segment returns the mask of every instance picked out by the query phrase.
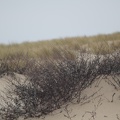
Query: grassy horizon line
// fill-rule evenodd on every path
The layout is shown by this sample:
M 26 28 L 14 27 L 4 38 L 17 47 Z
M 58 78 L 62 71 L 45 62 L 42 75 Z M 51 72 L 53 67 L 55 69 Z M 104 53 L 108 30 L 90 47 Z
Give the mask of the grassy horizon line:
M 29 41 L 26 40 L 22 42 L 18 43 L 16 42 L 4 43 L 0 43 L 0 47 L 2 45 L 7 46 L 17 44 L 17 45 L 31 43 L 41 42 L 50 41 L 63 40 L 67 39 L 76 38 L 80 37 L 78 38 L 84 38 L 84 37 L 88 38 L 92 37 L 105 36 L 117 35 L 120 34 L 120 32 L 114 32 L 110 33 L 102 34 L 98 34 L 94 35 L 96 34 L 92 35 L 85 35 L 77 36 L 73 36 L 69 37 L 69 36 L 57 38 L 47 39 L 41 40 L 43 39 L 39 40 L 40 39 L 33 41 L 31 41 L 27 40 Z
M 60 49 L 61 50 L 78 51 L 82 49 L 86 49 L 91 52 L 96 54 L 99 52 L 97 51 L 102 51 L 101 54 L 103 53 L 104 54 L 108 53 L 120 48 L 120 32 L 114 32 L 116 33 L 108 34 L 100 34 L 92 36 L 73 37 L 67 37 L 59 39 L 55 39 L 43 41 L 30 42 L 16 43 L 5 45 L 7 44 L 0 44 L 0 59 L 12 54 L 12 55 L 20 53 L 27 54 L 28 54 L 32 57 L 40 56 L 44 57 L 48 56 L 48 57 L 53 55 L 57 53 L 55 52 L 59 53 Z

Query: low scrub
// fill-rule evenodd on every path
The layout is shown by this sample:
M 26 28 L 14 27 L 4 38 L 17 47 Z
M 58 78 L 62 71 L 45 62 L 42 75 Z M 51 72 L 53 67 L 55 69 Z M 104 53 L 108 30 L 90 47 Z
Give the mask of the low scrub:
M 9 81 L 11 82 L 13 90 L 8 90 L 7 98 L 12 102 L 7 102 L 8 100 L 3 98 L 4 102 L 5 100 L 6 106 L 1 107 L 0 114 L 3 120 L 16 120 L 18 117 L 23 116 L 24 118 L 31 117 L 40 117 L 49 113 L 57 109 L 61 108 L 61 106 L 68 102 L 70 102 L 75 99 L 77 99 L 78 104 L 79 103 L 81 99 L 81 92 L 95 81 L 97 77 L 102 76 L 119 76 L 120 74 L 120 52 L 118 51 L 112 54 L 102 55 L 95 55 L 87 54 L 86 52 L 86 56 L 85 58 L 85 53 L 80 53 L 78 58 L 71 59 L 64 57 L 61 58 L 63 59 L 52 60 L 54 59 L 49 59 L 42 61 L 41 60 L 41 59 L 34 60 L 32 59 L 24 73 L 28 76 L 26 80 L 23 82 L 21 82 L 15 78 L 13 81 Z M 115 81 L 120 88 L 120 79 L 115 79 Z M 69 53 L 67 53 L 68 55 L 69 57 Z

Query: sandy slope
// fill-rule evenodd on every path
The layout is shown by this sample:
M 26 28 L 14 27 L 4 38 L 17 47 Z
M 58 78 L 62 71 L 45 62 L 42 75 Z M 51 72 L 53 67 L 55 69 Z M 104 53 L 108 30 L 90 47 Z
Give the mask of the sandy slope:
M 44 120 L 71 120 L 66 116 L 70 115 L 71 117 L 74 116 L 74 117 L 70 119 L 73 120 L 120 120 L 120 89 L 117 90 L 112 86 L 106 82 L 106 79 L 102 79 L 99 85 L 97 86 L 96 87 L 97 83 L 95 83 L 91 86 L 83 91 L 82 96 L 81 95 L 82 100 L 81 103 L 78 104 L 68 103 L 68 105 L 67 107 L 63 106 L 62 107 L 61 109 L 57 110 L 52 113 L 51 113 L 44 118 Z M 5 77 L 0 79 L 0 90 L 4 90 L 4 86 L 5 88 L 7 84 L 6 81 L 7 81 Z M 43 118 L 30 118 L 26 120 L 43 120 Z M 110 78 L 109 76 L 109 80 L 112 80 L 111 76 Z M 21 118 L 19 118 L 19 120 L 24 120 Z M 66 113 L 68 112 L 68 114 Z

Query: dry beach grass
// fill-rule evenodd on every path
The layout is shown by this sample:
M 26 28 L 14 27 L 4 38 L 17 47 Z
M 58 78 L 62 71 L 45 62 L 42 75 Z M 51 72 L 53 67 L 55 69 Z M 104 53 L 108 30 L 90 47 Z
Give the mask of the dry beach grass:
M 86 37 L 88 36 L 81 37 L 77 37 L 65 38 L 50 40 L 45 41 L 31 42 L 25 42 L 21 44 L 17 44 L 15 43 L 7 45 L 1 44 L 0 47 L 0 57 L 1 59 L 7 56 L 8 55 L 12 55 L 16 54 L 21 53 L 26 55 L 27 54 L 32 57 L 40 57 L 44 59 L 45 58 L 46 60 L 46 57 L 52 57 L 57 56 L 55 55 L 60 53 L 58 52 L 62 49 L 63 50 L 76 51 L 81 50 L 81 48 L 87 49 L 96 54 L 98 54 L 98 52 L 101 52 L 101 54 L 109 53 L 119 48 L 120 46 L 120 32 L 106 35 L 100 35 L 92 36 Z
M 115 33 L 110 35 L 100 35 L 92 37 L 84 37 L 68 38 L 60 40 L 56 40 L 44 42 L 36 43 L 29 43 L 9 45 L 1 45 L 0 50 L 1 48 L 0 75 L 1 75 L 0 82 L 1 84 L 0 89 L 4 91 L 5 95 L 1 91 L 1 100 L 5 103 L 1 105 L 0 111 L 1 119 L 4 120 L 30 119 L 35 120 L 44 118 L 46 120 L 62 119 L 63 120 L 96 120 L 107 119 L 111 120 L 115 119 L 119 120 L 119 114 L 120 94 L 120 50 L 120 33 Z M 7 88 L 6 93 L 4 88 Z M 9 54 L 7 51 L 9 48 Z M 109 106 L 112 109 L 108 109 Z M 15 52 L 11 51 L 15 50 Z M 114 110 L 114 114 L 112 113 Z

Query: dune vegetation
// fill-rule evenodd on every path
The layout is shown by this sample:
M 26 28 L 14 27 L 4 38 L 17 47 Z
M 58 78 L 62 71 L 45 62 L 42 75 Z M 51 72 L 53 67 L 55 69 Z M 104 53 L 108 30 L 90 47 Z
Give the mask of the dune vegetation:
M 15 73 L 20 74 L 26 76 L 25 82 L 20 82 L 15 76 L 11 82 L 14 89 L 8 89 L 7 100 L 2 96 L 3 100 L 7 104 L 0 109 L 0 114 L 3 120 L 17 120 L 20 116 L 24 116 L 24 118 L 33 117 L 40 117 L 46 115 L 55 110 L 61 108 L 61 106 L 76 99 L 76 103 L 79 103 L 81 100 L 81 92 L 89 86 L 93 84 L 97 79 L 97 78 L 101 77 L 113 76 L 114 82 L 109 83 L 117 89 L 120 85 L 120 79 L 116 76 L 120 76 L 120 33 L 112 33 L 114 34 L 103 35 L 78 37 L 59 39 L 47 41 L 37 42 L 27 42 L 20 44 L 0 45 L 0 76 L 4 75 L 5 73 L 14 75 Z
M 100 54 L 104 54 L 109 53 L 119 48 L 120 46 L 120 34 L 119 32 L 117 33 L 110 34 L 104 35 L 89 36 L 79 37 L 74 37 L 58 39 L 44 41 L 32 42 L 25 42 L 21 44 L 17 44 L 17 43 L 7 45 L 1 44 L 0 45 L 0 57 L 1 59 L 9 55 L 14 55 L 20 53 L 24 54 L 28 54 L 31 57 L 42 57 L 40 58 L 52 57 L 56 56 L 56 52 L 59 52 L 60 50 L 60 49 L 72 51 L 77 51 L 82 49 L 82 48 L 86 49 L 90 52 L 94 52 L 92 53 L 97 54 L 100 52 Z
M 31 42 L 26 42 L 19 44 L 11 44 L 7 45 L 3 44 L 0 44 L 0 74 L 2 74 L 5 72 L 17 72 L 23 74 L 24 72 L 27 68 L 29 61 L 33 60 L 33 59 L 37 61 L 46 61 L 47 59 L 55 61 L 56 60 L 65 59 L 75 59 L 79 54 L 80 53 L 86 53 L 98 55 L 103 55 L 110 54 L 120 49 L 120 32 L 116 33 L 104 35 L 89 36 L 89 37 L 86 36 L 82 37 L 78 37 L 59 39 L 49 40 L 45 41 Z

